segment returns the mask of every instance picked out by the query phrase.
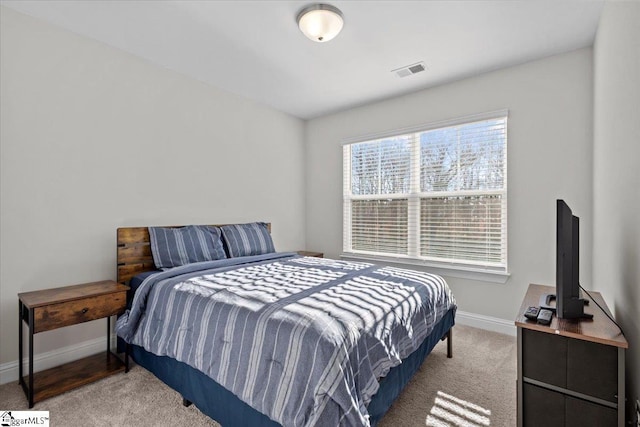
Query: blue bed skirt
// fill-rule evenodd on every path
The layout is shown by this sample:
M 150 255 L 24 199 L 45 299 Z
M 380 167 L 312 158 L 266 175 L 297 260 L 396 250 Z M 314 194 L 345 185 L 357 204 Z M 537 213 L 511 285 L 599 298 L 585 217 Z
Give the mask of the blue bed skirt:
M 240 400 L 236 396 L 200 371 L 174 359 L 164 356 L 157 356 L 146 351 L 141 347 L 133 345 L 131 349 L 131 355 L 136 363 L 147 369 L 166 384 L 181 394 L 183 398 L 195 404 L 199 410 L 226 427 L 238 426 L 277 427 L 281 425 Z M 426 357 L 454 324 L 455 308 L 447 312 L 421 346 L 400 364 L 389 371 L 388 375 L 380 381 L 380 388 L 368 406 L 371 425 L 375 426 L 381 419 L 419 368 Z

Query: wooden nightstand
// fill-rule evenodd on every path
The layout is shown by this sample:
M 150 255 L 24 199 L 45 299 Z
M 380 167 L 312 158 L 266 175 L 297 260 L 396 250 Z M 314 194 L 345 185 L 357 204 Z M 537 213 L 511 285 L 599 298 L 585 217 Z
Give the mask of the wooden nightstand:
M 297 251 L 297 255 L 298 254 L 302 256 L 312 257 L 316 257 L 323 258 L 323 253 L 319 252 L 309 251 Z
M 123 361 L 111 351 L 110 339 L 111 329 L 110 320 L 111 316 L 119 314 L 125 310 L 128 287 L 109 280 L 18 294 L 19 304 L 19 381 L 28 399 L 30 409 L 37 402 L 122 371 L 128 372 L 128 355 Z M 107 338 L 106 353 L 101 353 L 33 374 L 33 338 L 34 334 L 107 317 Z M 28 378 L 23 376 L 23 321 L 29 326 L 29 353 Z

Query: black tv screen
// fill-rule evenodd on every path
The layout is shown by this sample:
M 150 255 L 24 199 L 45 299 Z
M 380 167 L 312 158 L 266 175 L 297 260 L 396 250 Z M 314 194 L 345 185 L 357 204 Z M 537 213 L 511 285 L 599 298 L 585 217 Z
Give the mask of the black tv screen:
M 556 313 L 559 318 L 573 319 L 587 317 L 584 312 L 585 300 L 580 298 L 579 272 L 579 218 L 573 215 L 572 211 L 564 201 L 559 199 L 557 203 L 556 283 Z

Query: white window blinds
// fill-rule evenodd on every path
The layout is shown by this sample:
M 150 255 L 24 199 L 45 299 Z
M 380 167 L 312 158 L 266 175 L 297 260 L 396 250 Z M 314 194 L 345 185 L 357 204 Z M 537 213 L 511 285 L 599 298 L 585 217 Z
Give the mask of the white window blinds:
M 345 145 L 343 149 L 344 163 L 344 252 L 409 258 L 442 263 L 477 267 L 506 271 L 507 261 L 507 240 L 506 231 L 507 209 L 506 162 L 507 122 L 506 111 L 496 116 L 437 127 L 426 127 L 421 130 Z

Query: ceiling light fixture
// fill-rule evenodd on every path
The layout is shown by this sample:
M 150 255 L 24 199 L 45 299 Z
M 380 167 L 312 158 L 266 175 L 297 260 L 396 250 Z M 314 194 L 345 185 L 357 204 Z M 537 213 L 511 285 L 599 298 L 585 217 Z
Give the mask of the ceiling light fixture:
M 341 11 L 336 7 L 326 4 L 313 4 L 302 9 L 297 16 L 297 22 L 300 29 L 305 36 L 316 42 L 325 42 L 329 41 L 338 35 L 342 29 L 344 23 Z

